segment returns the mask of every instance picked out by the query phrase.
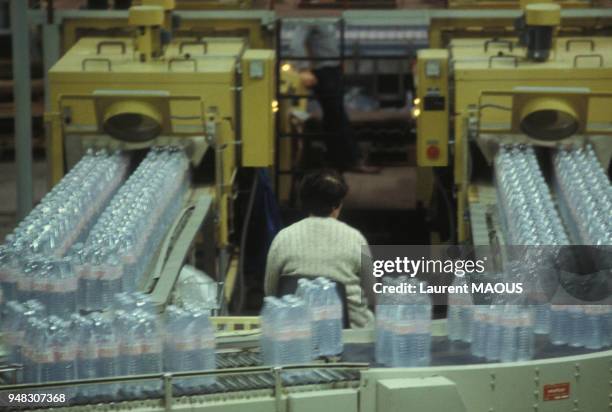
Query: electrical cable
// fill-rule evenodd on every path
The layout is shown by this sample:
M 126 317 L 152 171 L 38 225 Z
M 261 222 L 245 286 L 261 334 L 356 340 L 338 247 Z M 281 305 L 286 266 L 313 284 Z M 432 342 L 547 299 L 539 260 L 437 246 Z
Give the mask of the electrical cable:
M 447 217 L 448 219 L 450 232 L 449 233 L 449 238 L 445 241 L 452 244 L 454 243 L 456 227 L 454 219 L 455 212 L 450 199 L 438 175 L 434 171 L 434 180 L 435 184 L 438 189 L 443 200 L 445 204 L 447 212 Z
M 258 187 L 258 173 L 256 169 L 254 172 L 250 195 L 248 200 L 246 212 L 241 233 L 239 258 L 238 281 L 239 290 L 238 299 L 236 306 L 236 310 L 240 315 L 244 305 L 245 291 L 244 267 L 246 244 L 249 224 L 250 222 L 255 199 L 255 195 Z

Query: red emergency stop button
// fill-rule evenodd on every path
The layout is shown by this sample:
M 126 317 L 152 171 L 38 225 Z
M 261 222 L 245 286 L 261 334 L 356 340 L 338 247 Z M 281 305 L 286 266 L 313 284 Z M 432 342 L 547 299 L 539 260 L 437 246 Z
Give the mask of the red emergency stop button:
M 429 159 L 435 160 L 433 159 L 438 159 L 440 155 L 440 150 L 438 146 L 434 145 L 429 145 L 426 151 L 426 154 Z

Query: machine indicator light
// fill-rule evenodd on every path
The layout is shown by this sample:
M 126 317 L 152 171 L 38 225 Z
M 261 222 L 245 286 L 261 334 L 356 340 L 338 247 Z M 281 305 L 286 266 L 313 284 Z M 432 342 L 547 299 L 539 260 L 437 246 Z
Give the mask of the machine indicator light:
M 434 145 L 429 145 L 426 151 L 426 153 L 428 158 L 433 160 L 434 159 L 438 159 L 440 155 L 440 151 L 439 147 Z
M 287 63 L 286 63 L 282 65 L 281 70 L 284 72 L 286 72 L 290 70 L 291 69 L 291 65 Z

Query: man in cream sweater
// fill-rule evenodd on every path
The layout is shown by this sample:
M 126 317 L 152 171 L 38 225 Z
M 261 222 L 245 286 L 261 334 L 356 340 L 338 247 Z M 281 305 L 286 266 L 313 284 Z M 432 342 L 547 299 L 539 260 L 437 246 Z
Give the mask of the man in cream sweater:
M 368 306 L 364 291 L 370 296 L 372 281 L 369 276 L 360 276 L 361 271 L 362 247 L 367 245 L 367 241 L 359 231 L 338 220 L 344 198 L 348 192 L 348 188 L 342 176 L 331 169 L 312 173 L 303 178 L 300 193 L 302 205 L 308 217 L 280 231 L 274 239 L 268 253 L 265 280 L 265 295 L 275 295 L 280 276 L 302 276 L 313 277 L 322 276 L 345 285 L 350 326 L 354 328 L 372 326 L 374 317 Z

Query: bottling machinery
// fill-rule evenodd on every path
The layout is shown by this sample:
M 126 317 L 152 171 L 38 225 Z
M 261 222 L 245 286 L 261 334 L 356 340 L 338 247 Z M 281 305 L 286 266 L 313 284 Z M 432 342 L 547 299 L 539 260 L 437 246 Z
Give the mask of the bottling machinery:
M 228 246 L 230 232 L 233 227 L 233 203 L 237 188 L 236 176 L 238 168 L 253 167 L 268 167 L 274 163 L 274 113 L 277 109 L 274 97 L 274 54 L 273 50 L 249 48 L 247 40 L 241 37 L 210 37 L 189 38 L 173 37 L 172 9 L 174 1 L 149 1 L 147 5 L 132 7 L 128 16 L 133 36 L 122 38 L 83 38 L 60 59 L 49 72 L 50 111 L 45 115 L 51 134 L 50 145 L 51 178 L 56 184 L 87 148 L 107 148 L 124 150 L 131 153 L 157 145 L 179 145 L 184 147 L 194 168 L 203 167 L 213 172 L 208 181 L 192 186 L 189 204 L 193 206 L 208 204 L 204 199 L 212 196 L 214 207 L 212 217 L 214 229 L 207 237 L 208 252 L 214 263 L 216 250 L 222 253 Z M 193 232 L 185 237 L 183 246 L 188 247 L 197 231 L 193 224 L 183 224 L 176 227 Z M 206 270 L 217 273 L 214 264 Z M 202 212 L 199 217 L 201 225 L 206 214 Z M 168 244 L 168 250 L 177 248 Z
M 261 366 L 257 324 L 217 338 L 217 371 L 121 377 L 65 383 L 0 386 L 0 406 L 7 408 L 118 411 L 308 411 L 320 409 L 362 412 L 411 410 L 420 411 L 604 411 L 609 409 L 611 351 L 551 346 L 545 338 L 539 338 L 533 361 L 492 364 L 471 356 L 466 345 L 447 341 L 444 321 L 434 321 L 431 367 L 382 368 L 373 361 L 372 330 L 349 330 L 344 333 L 345 351 L 340 359 L 324 359 L 310 365 Z M 176 250 L 191 243 L 212 196 L 217 211 L 216 244 L 221 248 L 227 243 L 235 171 L 240 167 L 265 167 L 273 163 L 272 117 L 276 107 L 272 93 L 272 51 L 250 49 L 242 38 L 178 38 L 163 44 L 161 30 L 169 30 L 165 8 L 145 6 L 130 11 L 136 38 L 82 38 L 54 67 L 49 75 L 52 107 L 46 117 L 52 129 L 53 180 L 58 181 L 72 162 L 65 149 L 67 140 L 79 150 L 104 147 L 135 151 L 157 144 L 182 145 L 194 166 L 211 160 L 215 168 L 214 183 L 208 188 L 191 187 L 187 202 L 192 217 L 172 226 L 177 231 L 164 242 L 160 269 L 155 267 L 152 294 L 163 305 L 177 277 L 164 278 L 162 271 L 177 272 L 185 256 Z M 489 225 L 484 211 L 476 221 L 475 216 L 495 199 L 489 180 L 472 178 L 477 161 L 490 162 L 500 142 L 524 142 L 544 147 L 590 141 L 605 165 L 610 157 L 608 99 L 612 77 L 609 60 L 612 43 L 609 39 L 579 37 L 554 41 L 546 58 L 548 48 L 519 46 L 514 38 L 454 40 L 448 49 L 422 50 L 418 62 L 418 158 L 420 167 L 453 167 L 458 197 L 458 228 L 461 241 L 470 238 L 469 231 Z M 78 386 L 127 384 L 140 380 L 157 380 L 161 390 L 142 399 L 116 399 L 82 403 L 77 400 L 8 404 L 9 394 L 61 393 Z M 544 38 L 557 21 L 552 10 L 535 8 L 526 18 L 526 26 L 543 26 Z M 187 394 L 174 390 L 175 379 L 201 375 L 214 376 L 214 382 Z M 471 237 L 475 243 L 482 235 L 475 232 Z M 563 140 L 550 140 L 550 131 Z M 552 126 L 541 130 L 553 117 Z M 563 115 L 550 116 L 552 110 Z
M 464 242 L 470 239 L 477 244 L 487 244 L 492 222 L 487 223 L 487 210 L 497 202 L 492 183 L 491 165 L 498 147 L 503 144 L 521 143 L 551 149 L 589 143 L 594 147 L 602 167 L 607 170 L 612 152 L 610 115 L 608 110 L 612 89 L 611 40 L 606 37 L 554 37 L 560 21 L 560 7 L 553 4 L 532 4 L 526 6 L 522 19 L 517 22 L 519 29 L 518 37 L 467 39 L 453 39 L 447 49 L 427 49 L 419 51 L 417 65 L 417 156 L 419 167 L 450 168 L 453 176 L 453 192 L 456 198 L 456 224 L 458 241 Z

